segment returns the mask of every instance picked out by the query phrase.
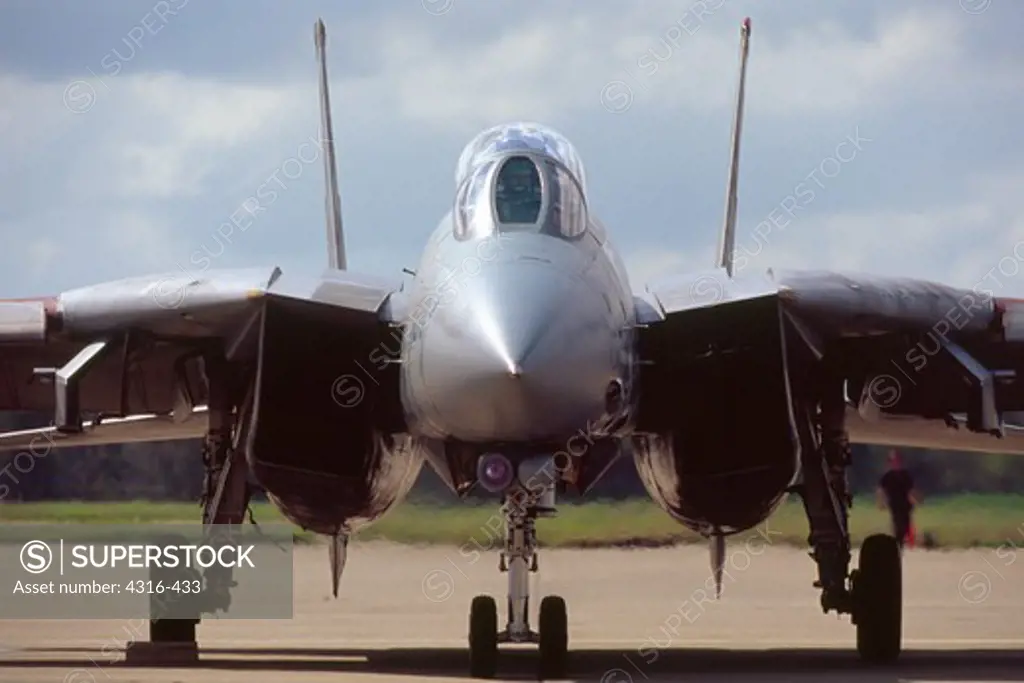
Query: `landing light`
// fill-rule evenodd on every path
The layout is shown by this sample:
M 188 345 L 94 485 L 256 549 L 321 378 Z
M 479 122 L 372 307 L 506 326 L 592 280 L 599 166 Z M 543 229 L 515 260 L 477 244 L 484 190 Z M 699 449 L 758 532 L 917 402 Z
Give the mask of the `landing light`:
M 515 474 L 513 465 L 504 455 L 497 453 L 490 453 L 479 457 L 477 469 L 477 478 L 481 485 L 489 492 L 496 493 L 503 491 L 512 483 Z

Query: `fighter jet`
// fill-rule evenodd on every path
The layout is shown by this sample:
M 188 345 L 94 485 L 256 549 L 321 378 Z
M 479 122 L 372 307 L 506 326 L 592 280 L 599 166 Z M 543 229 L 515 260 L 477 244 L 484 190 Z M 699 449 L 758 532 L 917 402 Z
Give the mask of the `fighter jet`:
M 507 616 L 502 629 L 494 597 L 474 597 L 469 616 L 470 674 L 495 676 L 500 643 L 537 643 L 542 677 L 564 676 L 568 659 L 568 612 L 562 597 L 544 596 L 532 627 L 529 573 L 538 569 L 535 518 L 556 513 L 556 496 L 568 489 L 586 493 L 623 453 L 632 458 L 651 497 L 675 520 L 709 538 L 717 581 L 727 561 L 724 539 L 762 524 L 789 492 L 800 495 L 806 510 L 823 611 L 852 615 L 859 655 L 870 661 L 893 661 L 901 652 L 902 584 L 900 545 L 887 534 L 866 538 L 852 571 L 847 482 L 851 442 L 1024 454 L 1024 434 L 1007 416 L 1024 408 L 1020 371 L 1024 356 L 1024 302 L 926 281 L 818 271 L 737 271 L 734 263 L 741 129 L 751 22 L 743 23 L 725 214 L 716 262 L 703 272 L 674 274 L 634 291 L 607 228 L 593 212 L 583 162 L 568 138 L 545 126 L 519 122 L 489 127 L 467 145 L 458 160 L 450 210 L 430 236 L 411 284 L 350 271 L 345 253 L 329 98 L 324 24 L 314 25 L 325 163 L 328 266 L 320 275 L 269 268 L 158 274 L 89 286 L 45 298 L 0 301 L 0 409 L 52 412 L 51 428 L 4 434 L 0 444 L 17 449 L 43 434 L 59 446 L 202 437 L 207 477 L 203 522 L 240 525 L 255 481 L 292 523 L 330 538 L 331 577 L 336 595 L 350 537 L 400 502 L 427 462 L 459 497 L 480 486 L 501 499 L 507 534 L 498 567 L 508 574 Z M 196 620 L 152 620 L 150 641 L 195 643 Z

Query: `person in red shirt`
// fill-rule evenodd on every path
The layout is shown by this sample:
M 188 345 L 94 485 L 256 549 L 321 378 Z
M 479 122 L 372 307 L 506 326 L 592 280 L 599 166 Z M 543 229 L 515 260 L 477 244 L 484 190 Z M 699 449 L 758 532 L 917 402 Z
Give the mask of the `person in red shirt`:
M 913 509 L 918 503 L 913 478 L 909 471 L 903 467 L 900 457 L 895 449 L 890 449 L 888 456 L 888 470 L 880 479 L 877 493 L 879 508 L 887 507 L 890 513 L 894 536 L 902 548 L 906 542 L 913 548 L 914 542 L 914 530 L 912 518 Z

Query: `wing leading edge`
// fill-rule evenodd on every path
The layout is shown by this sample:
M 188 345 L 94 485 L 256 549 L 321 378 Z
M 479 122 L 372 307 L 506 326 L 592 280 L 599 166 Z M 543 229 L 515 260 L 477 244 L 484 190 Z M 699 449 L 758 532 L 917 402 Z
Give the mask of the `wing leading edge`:
M 205 430 L 205 385 L 201 355 L 210 348 L 221 348 L 229 358 L 251 354 L 260 317 L 267 306 L 288 306 L 294 321 L 293 335 L 302 336 L 306 319 L 311 326 L 326 320 L 355 337 L 357 345 L 370 347 L 390 339 L 400 304 L 400 282 L 329 269 L 319 277 L 286 276 L 277 268 L 209 272 L 199 277 L 177 274 L 133 278 L 73 290 L 49 299 L 0 302 L 0 410 L 52 412 L 55 424 L 48 428 L 0 434 L 0 448 L 18 448 L 44 440 L 56 446 L 195 438 Z
M 719 270 L 671 276 L 651 285 L 637 300 L 642 358 L 653 367 L 676 365 L 714 352 L 722 325 L 730 325 L 755 342 L 760 330 L 743 319 L 756 304 L 776 308 L 780 325 L 788 328 L 787 344 L 806 345 L 818 359 L 828 351 L 844 356 L 847 375 L 847 426 L 851 442 L 1024 454 L 1024 391 L 1018 379 L 1024 346 L 1024 302 L 998 298 L 989 293 L 951 287 L 921 280 L 813 271 L 773 272 L 737 279 Z

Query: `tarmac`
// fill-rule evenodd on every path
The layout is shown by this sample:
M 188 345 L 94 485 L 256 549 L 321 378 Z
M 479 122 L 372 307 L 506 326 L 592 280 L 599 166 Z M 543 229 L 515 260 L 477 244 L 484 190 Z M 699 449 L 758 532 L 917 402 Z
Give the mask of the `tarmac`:
M 814 564 L 805 551 L 772 545 L 770 531 L 735 539 L 728 548 L 722 597 L 715 601 L 706 549 L 698 546 L 629 550 L 545 550 L 540 554 L 540 570 L 533 583 L 534 615 L 541 595 L 560 594 L 567 600 L 570 626 L 570 680 L 609 683 L 642 683 L 674 680 L 827 681 L 1024 681 L 1024 562 L 1011 544 L 1000 549 L 953 552 L 908 550 L 904 558 L 904 655 L 893 667 L 872 668 L 861 665 L 854 650 L 855 632 L 848 619 L 821 613 Z M 147 638 L 145 621 L 0 621 L 0 681 L 236 683 L 330 681 L 464 681 L 468 679 L 466 643 L 469 600 L 487 592 L 498 598 L 500 619 L 504 619 L 505 576 L 498 571 L 496 550 L 477 552 L 488 540 L 483 536 L 462 548 L 415 548 L 380 542 L 352 545 L 338 600 L 331 597 L 326 547 L 296 547 L 294 559 L 294 617 L 289 620 L 207 620 L 199 627 L 200 659 L 193 665 L 126 665 L 123 650 L 126 643 Z M 515 645 L 502 651 L 498 679 L 535 680 L 536 647 Z

